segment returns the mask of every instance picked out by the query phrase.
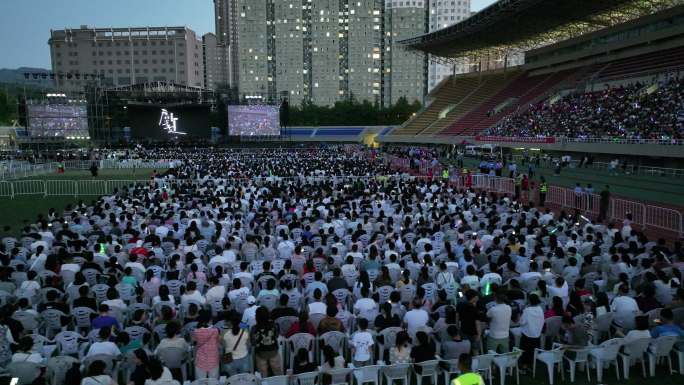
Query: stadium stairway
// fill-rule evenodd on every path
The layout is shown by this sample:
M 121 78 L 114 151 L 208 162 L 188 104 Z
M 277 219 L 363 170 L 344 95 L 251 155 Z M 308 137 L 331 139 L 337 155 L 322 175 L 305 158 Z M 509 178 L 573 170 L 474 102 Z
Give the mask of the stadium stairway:
M 450 77 L 442 82 L 432 93 L 431 97 L 433 101 L 409 120 L 402 126 L 394 130 L 390 135 L 405 135 L 409 136 L 416 135 L 425 130 L 431 124 L 439 119 L 439 115 L 446 109 L 453 105 L 458 103 L 480 85 L 480 81 L 479 77 L 473 76 L 459 76 L 455 77 Z
M 505 71 L 481 76 L 478 86 L 458 101 L 443 119 L 437 119 L 434 121 L 423 130 L 417 135 L 430 136 L 436 135 L 478 106 L 485 102 L 498 92 L 508 84 L 521 76 L 521 72 L 516 70 Z
M 495 124 L 509 114 L 518 111 L 520 107 L 524 108 L 530 103 L 549 92 L 563 82 L 571 77 L 575 70 L 567 70 L 544 75 L 528 76 L 524 74 L 516 78 L 503 89 L 455 122 L 452 126 L 443 131 L 438 135 L 475 135 Z M 498 113 L 491 113 L 496 107 L 512 98 L 516 98 L 515 102 Z

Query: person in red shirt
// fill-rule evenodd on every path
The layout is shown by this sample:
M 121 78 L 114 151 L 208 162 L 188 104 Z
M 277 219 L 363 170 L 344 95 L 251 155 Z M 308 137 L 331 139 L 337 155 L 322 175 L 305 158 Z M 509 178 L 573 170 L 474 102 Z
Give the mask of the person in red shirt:
M 302 311 L 299 316 L 299 320 L 297 322 L 293 323 L 289 330 L 287 331 L 286 336 L 288 338 L 295 334 L 300 333 L 308 333 L 312 335 L 312 336 L 316 336 L 316 330 L 313 324 L 309 320 L 309 316 L 306 311 Z

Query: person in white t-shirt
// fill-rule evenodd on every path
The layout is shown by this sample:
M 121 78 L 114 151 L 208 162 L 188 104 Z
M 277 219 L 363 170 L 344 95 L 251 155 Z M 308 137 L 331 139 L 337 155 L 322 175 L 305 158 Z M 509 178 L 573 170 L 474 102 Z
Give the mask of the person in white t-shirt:
M 352 335 L 350 343 L 353 351 L 353 362 L 356 367 L 361 367 L 370 364 L 372 356 L 371 354 L 374 343 L 372 335 L 367 330 L 369 321 L 364 318 L 360 318 L 358 321 L 359 330 Z
M 403 321 L 405 325 L 410 336 L 414 337 L 420 326 L 426 326 L 429 319 L 429 314 L 422 307 L 423 305 L 420 299 L 416 298 L 413 303 L 413 308 L 404 315 Z
M 111 334 L 111 328 L 101 328 L 98 333 L 99 341 L 95 342 L 89 347 L 86 357 L 88 357 L 100 354 L 110 355 L 114 358 L 120 357 L 122 353 L 114 342 L 109 341 Z
M 512 310 L 510 306 L 505 303 L 506 297 L 502 292 L 496 293 L 496 304 L 487 311 L 487 316 L 489 319 L 489 335 L 487 341 L 487 351 L 493 351 L 503 353 L 509 352 L 509 333 Z
M 521 358 L 521 363 L 524 369 L 528 367 L 533 363 L 535 349 L 540 347 L 540 338 L 545 322 L 543 309 L 540 305 L 540 300 L 537 294 L 529 294 L 528 301 L 528 305 L 523 311 L 520 320 L 520 330 L 521 334 L 520 347 L 523 351 Z
M 629 285 L 623 283 L 620 287 L 618 296 L 614 298 L 611 304 L 611 311 L 615 313 L 614 320 L 613 322 L 620 327 L 631 324 L 633 318 L 639 310 L 638 304 L 635 299 L 629 296 Z
M 217 276 L 213 276 L 209 279 L 211 286 L 207 291 L 205 295 L 206 302 L 210 304 L 214 302 L 220 302 L 226 295 L 226 290 L 225 286 L 219 285 L 219 279 Z
M 206 298 L 198 291 L 196 286 L 196 282 L 192 281 L 187 283 L 186 289 L 186 293 L 181 296 L 181 304 L 185 305 L 188 301 L 198 302 L 203 306 L 206 302 Z
M 322 292 L 318 289 L 315 289 L 313 295 L 314 301 L 308 304 L 308 310 L 309 314 L 326 314 L 327 305 L 321 300 L 322 296 Z
M 364 318 L 368 320 L 373 320 L 377 314 L 378 306 L 376 302 L 370 297 L 370 293 L 367 287 L 363 287 L 361 290 L 361 294 L 362 298 L 358 299 L 355 303 L 353 308 L 356 314 L 360 317 Z

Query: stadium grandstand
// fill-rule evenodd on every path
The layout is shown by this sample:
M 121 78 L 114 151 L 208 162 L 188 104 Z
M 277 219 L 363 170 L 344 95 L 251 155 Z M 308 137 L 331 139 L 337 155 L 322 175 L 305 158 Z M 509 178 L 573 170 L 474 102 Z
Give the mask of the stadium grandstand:
M 512 0 L 497 2 L 464 21 L 450 27 L 402 41 L 411 49 L 453 63 L 467 62 L 476 72 L 454 75 L 446 79 L 431 92 L 425 108 L 380 140 L 391 142 L 457 143 L 501 136 L 510 144 L 510 137 L 527 137 L 578 140 L 614 139 L 676 141 L 683 139 L 682 85 L 679 75 L 684 66 L 684 6 L 681 1 L 558 1 Z M 524 52 L 525 64 L 507 68 L 507 56 L 515 52 Z M 577 117 L 572 106 L 579 100 L 591 100 L 591 108 Z M 619 122 L 595 122 L 600 113 L 608 120 L 617 115 L 624 115 Z M 621 103 L 610 104 L 612 100 L 630 100 L 631 111 L 623 111 Z M 494 57 L 504 59 L 497 69 L 488 69 Z M 662 105 L 661 100 L 672 101 Z

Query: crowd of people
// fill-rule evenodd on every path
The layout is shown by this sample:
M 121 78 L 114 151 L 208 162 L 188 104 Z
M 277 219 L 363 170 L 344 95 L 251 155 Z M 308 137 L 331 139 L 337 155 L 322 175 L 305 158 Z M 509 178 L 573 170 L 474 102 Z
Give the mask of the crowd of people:
M 628 85 L 605 89 L 601 91 L 584 93 L 577 92 L 566 95 L 552 103 L 548 100 L 533 105 L 519 113 L 512 114 L 487 131 L 487 135 L 522 137 L 563 137 L 584 139 L 589 138 L 611 138 L 671 140 L 680 140 L 684 138 L 684 79 L 672 77 L 657 84 L 657 89 L 651 89 L 646 85 L 638 82 Z
M 548 349 L 556 342 L 570 354 L 618 335 L 625 346 L 640 338 L 682 337 L 684 251 L 681 244 L 649 239 L 625 223 L 620 226 L 521 205 L 508 197 L 455 188 L 442 178 L 427 180 L 397 174 L 385 164 L 381 153 L 341 146 L 320 149 L 251 151 L 163 148 L 140 150 L 140 157 L 177 159 L 177 167 L 143 185 L 129 186 L 93 202 L 43 214 L 17 237 L 5 233 L 0 248 L 0 366 L 10 371 L 34 364 L 35 383 L 96 385 L 120 384 L 151 385 L 256 372 L 262 377 L 320 372 L 325 384 L 338 369 L 363 367 L 381 361 L 388 365 L 411 364 L 420 372 L 420 364 L 459 362 L 459 385 L 478 378 L 471 363 L 477 355 L 520 350 L 523 371 L 531 367 L 537 348 Z M 606 330 L 601 322 L 608 313 L 613 321 Z

